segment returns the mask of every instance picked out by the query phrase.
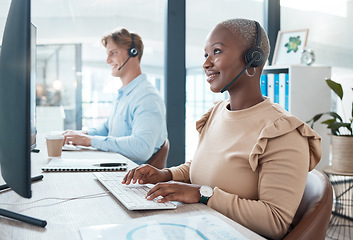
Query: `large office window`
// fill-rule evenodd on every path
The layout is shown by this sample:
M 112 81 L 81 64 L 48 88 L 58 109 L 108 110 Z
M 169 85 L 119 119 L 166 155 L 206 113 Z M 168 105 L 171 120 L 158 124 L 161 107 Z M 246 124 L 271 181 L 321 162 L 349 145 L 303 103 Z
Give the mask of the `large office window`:
M 84 64 L 82 75 L 82 123 L 83 129 L 85 129 L 96 126 L 104 122 L 110 114 L 113 100 L 116 96 L 117 91 L 122 85 L 121 81 L 120 81 L 115 77 L 111 76 L 111 70 L 103 67 L 95 66 L 85 66 Z M 154 73 L 150 71 L 145 71 L 147 78 L 162 94 L 163 90 L 163 76 L 160 74 Z
M 93 127 L 105 121 L 111 112 L 112 102 L 115 97 L 118 90 L 122 85 L 119 79 L 111 76 L 111 67 L 106 62 L 106 50 L 100 42 L 101 36 L 114 29 L 123 27 L 140 35 L 144 43 L 144 50 L 141 62 L 142 72 L 146 74 L 149 81 L 157 87 L 163 98 L 164 94 L 164 19 L 165 1 L 161 0 L 155 0 L 146 2 L 142 1 L 135 0 L 131 1 L 117 1 L 115 2 L 94 4 L 93 9 L 98 6 L 101 11 L 99 15 L 93 18 L 97 21 L 92 25 L 95 30 L 94 37 L 89 41 L 85 41 L 82 46 L 82 129 Z M 102 9 L 113 8 L 108 10 L 108 14 L 104 13 Z
M 198 143 L 198 133 L 196 130 L 196 121 L 212 107 L 216 101 L 223 100 L 228 97 L 228 93 L 220 94 L 215 94 L 210 91 L 204 72 L 200 68 L 194 69 L 189 68 L 187 72 L 186 83 L 186 101 L 185 105 L 186 113 L 185 125 L 186 137 L 185 141 L 186 149 L 185 148 L 186 161 L 191 160 Z
M 75 1 L 32 1 L 32 21 L 38 28 L 38 43 L 44 46 L 63 45 L 81 46 L 81 69 L 78 73 L 74 62 L 70 70 L 71 78 L 64 79 L 61 73 L 59 77 L 65 81 L 80 82 L 70 88 L 62 86 L 60 93 L 62 98 L 66 93 L 64 89 L 73 90 L 73 100 L 77 95 L 77 89 L 81 88 L 82 98 L 82 107 L 76 105 L 80 103 L 72 100 L 71 109 L 75 109 L 76 113 L 64 114 L 67 120 L 62 128 L 79 128 L 79 124 L 71 125 L 66 122 L 71 118 L 76 118 L 72 121 L 77 123 L 78 118 L 82 118 L 82 127 L 85 128 L 93 126 L 103 121 L 109 115 L 111 103 L 115 93 L 120 86 L 120 80 L 110 77 L 110 67 L 105 63 L 106 57 L 105 50 L 100 41 L 101 36 L 112 29 L 119 27 L 125 27 L 140 34 L 145 44 L 144 54 L 141 65 L 149 80 L 154 83 L 164 97 L 164 61 L 166 0 L 156 0 L 144 1 L 138 0 L 90 1 L 79 0 Z M 226 98 L 225 94 L 211 94 L 202 69 L 204 40 L 207 34 L 217 22 L 227 19 L 238 17 L 251 18 L 261 22 L 263 18 L 263 0 L 232 1 L 226 0 L 215 1 L 209 0 L 186 0 L 186 59 L 187 77 L 177 81 L 186 81 L 186 159 L 191 159 L 197 142 L 197 134 L 195 128 L 195 121 L 212 106 L 214 101 Z M 77 50 L 71 49 L 71 60 L 76 60 Z M 0 6 L 8 7 L 11 0 L 2 0 Z M 57 62 L 59 67 L 66 65 L 66 62 Z M 50 95 L 42 99 L 49 101 Z M 62 100 L 59 105 L 65 106 Z M 51 74 L 56 75 L 55 69 Z M 60 49 L 59 55 L 63 54 Z M 60 83 L 56 87 L 60 87 Z
M 110 77 L 110 67 L 105 63 L 106 57 L 105 49 L 100 42 L 101 36 L 117 27 L 124 27 L 141 35 L 145 44 L 144 54 L 141 64 L 143 72 L 147 74 L 149 80 L 154 83 L 164 97 L 164 80 L 164 61 L 166 4 L 166 0 L 118 0 L 96 1 L 76 0 L 74 1 L 32 1 L 32 22 L 38 27 L 37 38 L 39 46 L 38 52 L 43 51 L 43 56 L 49 57 L 45 76 L 40 69 L 37 75 L 46 77 L 46 97 L 37 100 L 43 105 L 60 105 L 51 107 L 64 110 L 59 113 L 66 118 L 62 128 L 78 128 L 78 117 L 82 119 L 81 127 L 85 128 L 99 123 L 109 114 L 111 102 L 121 80 Z M 195 128 L 195 122 L 212 106 L 214 101 L 227 98 L 227 94 L 211 93 L 202 70 L 204 41 L 209 31 L 220 21 L 232 18 L 247 18 L 256 20 L 262 24 L 264 17 L 264 0 L 186 0 L 186 78 L 177 81 L 186 81 L 186 133 L 186 160 L 191 159 L 196 148 L 198 135 Z M 309 35 L 307 47 L 313 49 L 316 55 L 316 64 L 320 64 L 333 66 L 333 79 L 342 81 L 345 87 L 351 87 L 348 83 L 353 82 L 352 75 L 353 58 L 351 49 L 352 35 L 349 30 L 352 16 L 353 1 L 347 0 L 332 1 L 328 0 L 297 1 L 281 0 L 281 30 L 291 30 L 309 28 Z M 9 5 L 11 0 L 0 0 L 0 36 L 1 38 Z M 77 106 L 78 88 L 82 89 L 82 106 Z M 81 55 L 81 65 L 77 61 L 77 55 Z M 38 86 L 38 91 L 43 91 L 44 86 Z M 79 45 L 82 51 L 77 51 Z
M 130 31 L 138 33 L 142 38 L 145 46 L 141 64 L 142 70 L 150 81 L 160 90 L 162 96 L 164 96 L 164 64 L 165 0 L 151 0 L 147 1 L 135 0 L 120 0 L 94 1 L 77 0 L 73 1 L 31 1 L 32 21 L 37 27 L 38 59 L 38 84 L 37 88 L 38 98 L 38 127 L 45 132 L 53 130 L 76 129 L 91 127 L 103 121 L 109 115 L 114 94 L 121 85 L 120 79 L 112 77 L 110 68 L 106 63 L 106 52 L 100 41 L 102 36 L 116 28 L 124 27 Z M 2 35 L 5 21 L 11 0 L 1 0 L 0 5 L 0 38 Z

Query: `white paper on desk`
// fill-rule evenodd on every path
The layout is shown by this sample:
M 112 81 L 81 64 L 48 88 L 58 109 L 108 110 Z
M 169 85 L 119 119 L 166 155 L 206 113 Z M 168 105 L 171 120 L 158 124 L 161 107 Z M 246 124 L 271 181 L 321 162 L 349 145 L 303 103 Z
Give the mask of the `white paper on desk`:
M 62 148 L 63 151 L 79 151 L 86 150 L 97 151 L 97 149 L 92 147 L 87 146 L 75 145 L 67 146 L 69 145 L 64 145 Z
M 60 171 L 126 171 L 127 169 L 127 158 L 121 156 L 120 158 L 112 159 L 80 159 L 58 158 L 53 158 L 46 166 L 42 167 L 42 170 L 48 172 L 55 171 L 53 172 Z M 125 164 L 121 166 L 109 167 L 103 167 L 95 166 L 102 163 L 120 163 Z
M 114 240 L 118 239 L 135 240 L 165 240 L 228 240 L 248 240 L 248 238 L 244 237 L 240 232 L 215 216 L 211 215 L 198 215 L 200 216 L 186 217 L 163 217 L 159 220 L 146 220 L 138 219 L 125 224 L 117 224 L 101 225 L 83 228 L 80 229 L 81 239 L 84 240 Z

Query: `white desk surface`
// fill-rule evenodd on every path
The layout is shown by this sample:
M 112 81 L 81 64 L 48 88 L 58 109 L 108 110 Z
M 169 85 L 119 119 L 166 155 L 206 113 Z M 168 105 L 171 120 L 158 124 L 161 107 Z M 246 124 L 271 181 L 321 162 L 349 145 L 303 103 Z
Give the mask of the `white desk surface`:
M 0 216 L 0 239 L 5 240 L 9 239 L 14 240 L 21 239 L 32 240 L 49 239 L 80 240 L 79 228 L 96 225 L 125 223 L 130 220 L 137 219 L 141 217 L 150 216 L 151 219 L 159 219 L 166 214 L 180 216 L 192 216 L 204 214 L 212 214 L 223 220 L 242 233 L 242 234 L 250 239 L 265 239 L 203 204 L 199 203 L 195 204 L 184 204 L 173 210 L 129 211 L 114 198 L 95 178 L 92 172 L 42 172 L 41 167 L 45 165 L 50 161 L 47 157 L 47 153 L 44 139 L 38 138 L 37 143 L 41 153 L 32 153 L 32 176 L 43 174 L 44 176 L 43 180 L 32 184 L 32 198 L 28 199 L 22 198 L 11 190 L 7 190 L 0 192 L 0 207 L 34 217 L 46 220 L 48 225 L 44 228 L 38 227 L 8 219 Z M 97 151 L 64 151 L 62 157 L 73 158 L 114 158 L 117 153 L 109 153 Z M 129 169 L 137 164 L 129 161 Z M 0 184 L 4 184 L 4 180 L 0 178 Z M 4 205 L 4 203 L 9 203 L 13 205 Z M 96 195 L 100 193 L 107 193 L 102 195 Z M 86 196 L 94 195 L 90 198 Z

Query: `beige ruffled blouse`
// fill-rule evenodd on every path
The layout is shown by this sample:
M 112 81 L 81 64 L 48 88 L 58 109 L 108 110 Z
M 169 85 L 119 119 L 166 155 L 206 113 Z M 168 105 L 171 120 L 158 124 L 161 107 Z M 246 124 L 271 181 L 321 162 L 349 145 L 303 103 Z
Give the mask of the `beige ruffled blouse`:
M 208 206 L 216 210 L 246 227 L 268 238 L 281 239 L 287 232 L 300 202 L 305 186 L 308 171 L 312 170 L 321 159 L 321 138 L 305 123 L 290 114 L 278 104 L 273 104 L 268 98 L 264 101 L 247 109 L 236 111 L 228 111 L 229 100 L 219 102 L 196 123 L 196 127 L 200 135 L 199 144 L 194 156 L 193 160 L 177 167 L 170 168 L 175 181 L 189 182 L 200 185 L 208 185 L 214 188 L 214 195 L 208 200 Z

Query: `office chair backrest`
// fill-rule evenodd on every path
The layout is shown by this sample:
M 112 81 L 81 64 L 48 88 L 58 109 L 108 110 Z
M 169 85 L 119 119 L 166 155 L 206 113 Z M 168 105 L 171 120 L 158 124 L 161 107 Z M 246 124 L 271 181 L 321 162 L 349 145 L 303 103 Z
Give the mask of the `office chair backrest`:
M 325 239 L 332 210 L 333 198 L 333 193 L 332 186 L 327 176 L 315 169 L 309 172 L 305 189 L 302 199 L 294 218 L 291 226 L 292 230 L 286 236 L 283 240 L 299 240 L 314 239 L 316 240 Z
M 149 159 L 147 163 L 157 168 L 162 169 L 166 166 L 167 159 L 169 151 L 169 141 L 167 138 L 166 140 L 158 151 Z

